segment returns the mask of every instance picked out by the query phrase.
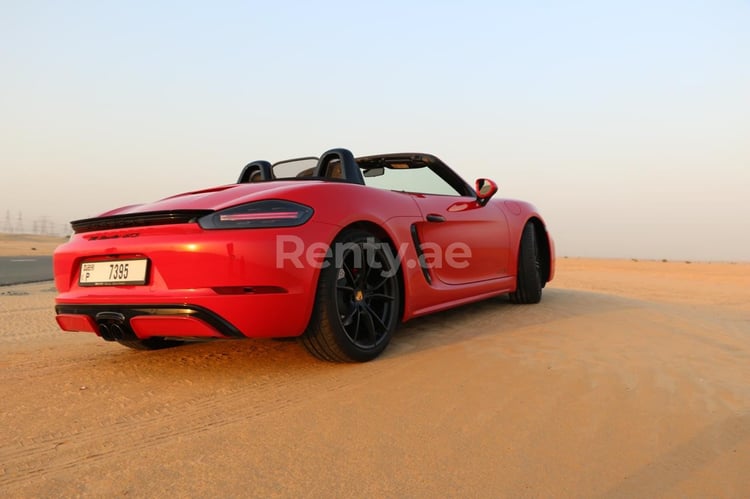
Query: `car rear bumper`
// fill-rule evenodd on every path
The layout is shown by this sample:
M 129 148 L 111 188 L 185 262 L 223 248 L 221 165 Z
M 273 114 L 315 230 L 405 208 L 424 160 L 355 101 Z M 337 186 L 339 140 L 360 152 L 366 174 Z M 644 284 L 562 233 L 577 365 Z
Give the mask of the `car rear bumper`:
M 201 230 L 196 224 L 148 227 L 140 230 L 137 237 L 117 237 L 117 231 L 102 232 L 93 237 L 79 233 L 55 252 L 54 261 L 56 285 L 59 293 L 56 299 L 57 322 L 63 330 L 93 332 L 107 339 L 143 339 L 151 337 L 274 337 L 297 336 L 304 332 L 311 314 L 319 269 L 300 254 L 298 258 L 279 258 L 279 252 L 290 249 L 280 246 L 279 239 L 294 237 L 297 246 L 303 250 L 315 244 L 326 244 L 335 234 L 336 227 L 327 224 L 309 223 L 304 226 L 283 231 L 269 230 Z M 144 285 L 117 285 L 83 286 L 78 283 L 82 262 L 146 257 L 149 262 L 148 277 Z
M 202 307 L 187 305 L 132 306 L 110 305 L 83 306 L 75 305 L 57 305 L 56 310 L 57 314 L 56 319 L 59 326 L 66 331 L 92 332 L 106 340 L 134 340 L 154 337 L 213 338 L 236 338 L 244 336 L 235 326 L 211 311 Z

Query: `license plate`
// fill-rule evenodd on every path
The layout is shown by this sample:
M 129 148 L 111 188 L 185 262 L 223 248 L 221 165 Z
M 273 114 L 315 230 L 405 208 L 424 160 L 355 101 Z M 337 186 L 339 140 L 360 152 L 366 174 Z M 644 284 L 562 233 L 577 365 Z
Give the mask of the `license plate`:
M 146 283 L 148 264 L 148 259 L 133 259 L 129 260 L 115 260 L 91 262 L 82 262 L 79 280 L 81 286 L 131 285 L 142 285 Z

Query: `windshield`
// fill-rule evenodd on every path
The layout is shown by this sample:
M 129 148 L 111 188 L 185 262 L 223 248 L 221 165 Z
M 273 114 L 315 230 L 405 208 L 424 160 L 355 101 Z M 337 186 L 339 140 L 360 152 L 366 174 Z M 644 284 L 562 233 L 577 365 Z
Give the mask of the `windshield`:
M 384 167 L 363 169 L 365 185 L 378 188 L 416 193 L 458 196 L 459 192 L 431 169 L 427 166 L 417 167 L 409 167 L 409 165 L 394 164 Z

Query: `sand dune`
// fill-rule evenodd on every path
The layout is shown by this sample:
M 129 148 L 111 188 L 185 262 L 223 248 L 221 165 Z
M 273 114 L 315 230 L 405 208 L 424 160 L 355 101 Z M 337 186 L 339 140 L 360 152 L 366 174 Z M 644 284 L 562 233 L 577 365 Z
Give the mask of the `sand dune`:
M 133 352 L 85 334 L 57 332 L 52 317 L 53 290 L 50 283 L 0 288 L 0 492 L 3 496 L 80 495 L 366 497 L 392 496 L 555 497 L 747 497 L 750 493 L 750 286 L 750 264 L 700 264 L 564 259 L 541 305 L 514 306 L 498 298 L 404 324 L 383 357 L 364 365 L 331 365 L 314 360 L 298 344 L 267 341 L 215 342 L 156 352 Z

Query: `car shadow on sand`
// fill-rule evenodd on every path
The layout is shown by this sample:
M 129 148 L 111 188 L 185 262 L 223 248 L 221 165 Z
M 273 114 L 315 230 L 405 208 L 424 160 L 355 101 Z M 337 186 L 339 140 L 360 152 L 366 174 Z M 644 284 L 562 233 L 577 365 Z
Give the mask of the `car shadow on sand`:
M 552 288 L 546 290 L 541 303 L 531 305 L 519 305 L 510 303 L 507 295 L 489 299 L 418 318 L 401 325 L 384 355 L 397 355 L 399 343 L 410 343 L 413 350 L 417 351 L 466 341 L 490 335 L 505 335 L 518 333 L 530 327 L 536 328 L 539 334 L 552 334 L 557 330 L 549 325 L 557 321 L 589 314 L 628 309 L 641 306 L 639 301 L 618 296 L 582 291 Z
M 125 369 L 140 372 L 158 369 L 160 373 L 170 371 L 177 376 L 193 371 L 199 372 L 209 370 L 214 377 L 222 372 L 249 375 L 269 375 L 276 373 L 286 375 L 293 371 L 323 372 L 377 365 L 386 360 L 391 361 L 420 352 L 492 335 L 518 334 L 533 326 L 537 334 L 555 334 L 554 321 L 589 314 L 592 309 L 601 312 L 639 307 L 637 300 L 590 292 L 558 289 L 546 289 L 542 303 L 534 305 L 516 305 L 509 302 L 507 296 L 498 297 L 417 318 L 400 325 L 386 350 L 377 360 L 364 364 L 340 364 L 323 362 L 312 357 L 297 340 L 281 341 L 268 339 L 228 340 L 189 343 L 177 348 L 145 352 L 128 350 L 115 345 L 106 345 L 109 361 L 118 364 Z

